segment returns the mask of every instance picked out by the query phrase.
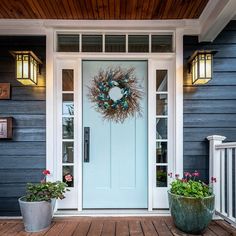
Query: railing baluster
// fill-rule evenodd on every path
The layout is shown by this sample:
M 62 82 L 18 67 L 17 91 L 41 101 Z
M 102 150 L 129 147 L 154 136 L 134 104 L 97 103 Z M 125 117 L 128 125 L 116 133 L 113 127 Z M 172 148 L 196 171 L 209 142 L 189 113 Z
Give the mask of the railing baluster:
M 225 209 L 225 149 L 221 149 L 221 153 L 220 157 L 221 161 L 221 165 L 220 169 L 221 175 L 220 182 L 221 180 L 221 192 L 220 196 L 221 202 L 221 213 L 225 215 L 226 214 Z
M 221 143 L 227 137 L 217 135 L 213 135 L 206 138 L 210 141 L 209 149 L 210 153 L 209 154 L 209 175 L 211 178 L 212 174 L 216 177 L 217 181 L 213 186 L 215 197 L 216 197 L 215 202 L 215 213 L 223 218 L 227 221 L 236 226 L 236 192 L 235 194 L 236 188 L 236 142 Z
M 233 215 L 232 213 L 233 209 L 232 196 L 232 190 L 233 186 L 232 181 L 233 183 L 232 179 L 233 175 L 232 174 L 232 150 L 233 149 L 229 148 L 227 150 L 227 213 L 228 217 L 232 219 Z

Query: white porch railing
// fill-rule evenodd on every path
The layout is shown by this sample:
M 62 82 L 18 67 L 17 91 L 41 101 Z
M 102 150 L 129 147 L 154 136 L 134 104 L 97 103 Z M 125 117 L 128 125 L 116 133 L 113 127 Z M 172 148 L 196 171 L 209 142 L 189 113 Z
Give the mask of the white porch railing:
M 236 194 L 235 196 L 236 187 L 236 142 L 221 143 L 227 138 L 223 136 L 214 135 L 206 137 L 210 141 L 209 150 L 210 157 L 209 164 L 209 182 L 211 183 L 212 179 L 210 178 L 215 177 L 216 181 L 213 185 L 213 189 L 215 196 L 215 213 L 236 226 Z

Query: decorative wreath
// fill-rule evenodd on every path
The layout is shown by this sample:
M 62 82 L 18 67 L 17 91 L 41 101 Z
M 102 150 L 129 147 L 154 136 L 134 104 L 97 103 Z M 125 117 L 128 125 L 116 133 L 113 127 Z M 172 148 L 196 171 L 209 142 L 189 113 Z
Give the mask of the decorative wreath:
M 126 118 L 130 116 L 133 117 L 137 114 L 140 116 L 142 115 L 142 109 L 139 102 L 141 98 L 143 93 L 140 89 L 141 89 L 134 74 L 134 68 L 130 68 L 126 70 L 120 67 L 115 68 L 108 68 L 106 71 L 102 70 L 99 71 L 98 75 L 94 76 L 92 84 L 92 87 L 89 88 L 89 93 L 88 95 L 91 102 L 96 104 L 95 109 L 102 114 L 104 119 L 108 120 L 112 120 L 117 123 L 119 122 L 123 123 Z

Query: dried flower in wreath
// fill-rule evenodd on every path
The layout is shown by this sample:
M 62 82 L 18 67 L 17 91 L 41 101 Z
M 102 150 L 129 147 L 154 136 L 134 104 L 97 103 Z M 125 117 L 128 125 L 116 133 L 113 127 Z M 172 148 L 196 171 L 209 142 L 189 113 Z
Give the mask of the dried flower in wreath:
M 142 115 L 142 109 L 140 105 L 140 100 L 142 97 L 143 93 L 134 74 L 134 68 L 130 68 L 126 70 L 119 67 L 114 68 L 109 68 L 105 71 L 103 70 L 99 71 L 98 75 L 94 76 L 93 80 L 92 85 L 89 89 L 89 93 L 88 96 L 91 102 L 95 104 L 95 107 L 98 112 L 102 114 L 103 118 L 107 120 L 123 123 L 127 117 L 134 117 L 136 114 L 140 116 Z

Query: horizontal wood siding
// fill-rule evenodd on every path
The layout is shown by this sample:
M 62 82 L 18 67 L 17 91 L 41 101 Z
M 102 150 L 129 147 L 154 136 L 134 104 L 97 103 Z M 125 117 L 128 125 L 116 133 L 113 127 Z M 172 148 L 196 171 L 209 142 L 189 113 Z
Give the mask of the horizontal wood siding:
M 208 181 L 209 154 L 207 136 L 212 135 L 222 135 L 227 137 L 227 141 L 236 141 L 236 21 L 231 21 L 212 43 L 198 43 L 198 38 L 195 36 L 184 36 L 184 63 L 185 67 L 184 72 L 184 171 L 190 171 L 199 170 L 203 180 Z M 191 79 L 187 71 L 187 61 L 194 51 L 204 49 L 216 50 L 217 52 L 214 57 L 213 66 L 213 78 L 208 84 L 200 86 L 195 86 L 191 84 Z
M 0 216 L 8 216 L 20 215 L 18 203 L 17 199 L 25 193 L 25 187 L 27 182 L 39 182 L 41 178 L 41 171 L 45 168 L 46 160 L 46 116 L 45 85 L 46 45 L 46 37 L 36 36 L 0 36 L 0 82 L 7 82 L 11 83 L 11 100 L 0 100 L 0 116 L 9 116 L 13 117 L 13 140 L 0 140 Z M 39 79 L 38 85 L 30 86 L 24 86 L 16 80 L 15 73 L 15 64 L 13 56 L 8 52 L 12 50 L 32 50 L 43 62 Z

